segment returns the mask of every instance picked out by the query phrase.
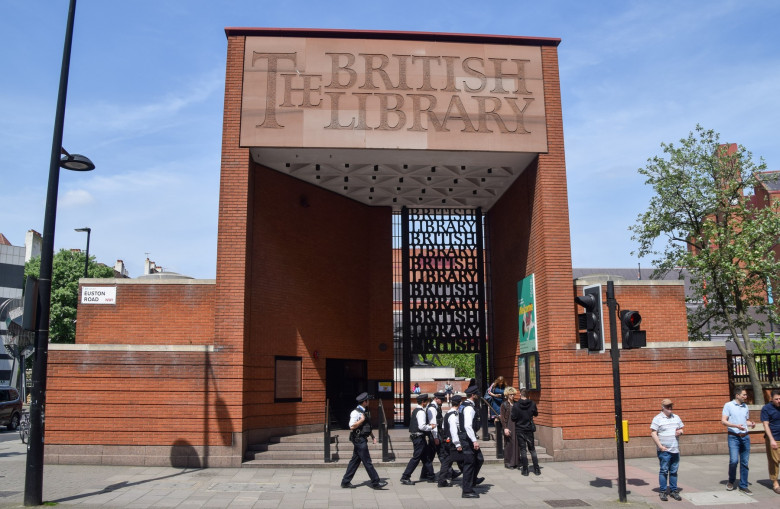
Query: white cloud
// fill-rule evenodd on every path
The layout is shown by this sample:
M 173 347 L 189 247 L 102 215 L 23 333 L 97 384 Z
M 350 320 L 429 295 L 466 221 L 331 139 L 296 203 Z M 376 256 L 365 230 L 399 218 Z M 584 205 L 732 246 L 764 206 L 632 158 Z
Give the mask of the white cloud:
M 58 198 L 58 206 L 65 207 L 78 207 L 94 203 L 95 200 L 93 196 L 89 191 L 82 189 L 78 189 L 76 190 L 70 190 L 65 192 L 64 195 Z

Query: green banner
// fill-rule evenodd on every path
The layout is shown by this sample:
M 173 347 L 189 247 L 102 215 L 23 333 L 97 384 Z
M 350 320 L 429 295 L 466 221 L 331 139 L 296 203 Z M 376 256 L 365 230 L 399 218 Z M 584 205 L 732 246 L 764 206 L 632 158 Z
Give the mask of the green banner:
M 519 342 L 519 349 L 521 354 L 537 351 L 537 334 L 536 323 L 535 300 L 535 284 L 534 274 L 532 274 L 517 283 L 518 293 Z

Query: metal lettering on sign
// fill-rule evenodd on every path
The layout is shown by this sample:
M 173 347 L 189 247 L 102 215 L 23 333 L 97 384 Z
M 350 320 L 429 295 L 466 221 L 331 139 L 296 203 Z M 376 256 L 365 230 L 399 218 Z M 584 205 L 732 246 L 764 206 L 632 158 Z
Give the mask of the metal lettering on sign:
M 403 210 L 404 314 L 404 328 L 412 354 L 443 353 L 478 353 L 484 351 L 485 329 L 485 296 L 482 239 L 482 215 L 480 209 L 405 209 Z

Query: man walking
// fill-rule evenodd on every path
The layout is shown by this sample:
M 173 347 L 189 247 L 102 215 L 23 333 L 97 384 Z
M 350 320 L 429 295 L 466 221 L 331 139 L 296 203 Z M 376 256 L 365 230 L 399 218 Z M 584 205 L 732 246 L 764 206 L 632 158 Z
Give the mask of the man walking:
M 684 425 L 679 416 L 673 413 L 673 402 L 669 399 L 665 399 L 661 402 L 663 410 L 653 418 L 651 425 L 651 436 L 656 445 L 660 468 L 659 477 L 660 499 L 667 502 L 669 496 L 678 501 L 682 500 L 677 487 L 677 478 L 680 456 L 678 438 L 683 432 Z M 668 481 L 669 494 L 667 496 L 667 477 Z
M 755 423 L 749 420 L 749 410 L 746 404 L 747 392 L 744 387 L 737 387 L 734 392 L 734 399 L 724 405 L 721 422 L 728 430 L 729 463 L 727 491 L 735 490 L 736 472 L 737 465 L 740 464 L 740 481 L 738 487 L 740 491 L 748 495 L 752 495 L 748 482 L 750 447 L 750 440 L 748 428 L 755 428 Z
M 433 399 L 426 409 L 429 422 L 429 424 L 436 424 L 436 427 L 432 430 L 429 445 L 429 454 L 432 462 L 434 456 L 438 457 L 440 463 L 443 462 L 443 451 L 440 438 L 443 415 L 441 407 L 442 403 L 446 396 L 445 392 L 437 392 L 433 394 Z
M 765 436 L 766 451 L 768 462 L 769 476 L 772 483 L 774 492 L 780 495 L 780 485 L 778 482 L 778 472 L 780 465 L 780 448 L 778 448 L 778 442 L 780 442 L 780 389 L 773 389 L 771 393 L 771 401 L 764 406 L 761 411 L 760 418 L 764 426 Z
M 459 411 L 459 439 L 461 448 L 456 450 L 463 455 L 464 461 L 462 488 L 462 498 L 480 498 L 474 490 L 474 486 L 482 483 L 484 478 L 477 477 L 484 460 L 476 434 L 480 427 L 475 406 L 475 402 L 479 396 L 479 391 L 476 385 L 469 387 L 466 391 L 467 398 Z
M 380 489 L 389 483 L 380 479 L 378 474 L 373 466 L 368 448 L 367 441 L 369 436 L 373 439 L 373 443 L 376 444 L 376 438 L 374 437 L 371 429 L 370 418 L 368 411 L 365 407 L 365 401 L 368 400 L 368 394 L 364 392 L 356 398 L 358 405 L 356 409 L 351 412 L 349 424 L 350 432 L 350 439 L 353 443 L 353 454 L 341 482 L 341 488 L 355 488 L 351 481 L 355 474 L 361 462 L 362 462 L 371 481 L 371 487 L 375 489 Z
M 417 406 L 412 413 L 409 426 L 410 438 L 413 444 L 413 455 L 408 464 L 401 477 L 401 483 L 405 485 L 415 485 L 411 480 L 411 476 L 421 460 L 423 463 L 420 480 L 432 482 L 435 481 L 435 475 L 432 464 L 432 456 L 429 452 L 427 437 L 436 426 L 435 421 L 432 425 L 427 415 L 426 409 L 430 400 L 427 394 L 421 394 L 417 396 Z
M 441 428 L 437 430 L 441 444 L 442 455 L 440 457 L 441 465 L 439 473 L 437 475 L 438 487 L 446 487 L 450 486 L 449 479 L 456 479 L 462 472 L 454 472 L 452 466 L 453 462 L 458 462 L 462 465 L 462 447 L 460 442 L 458 433 L 459 417 L 458 408 L 461 402 L 462 397 L 458 394 L 454 394 L 451 398 L 452 408 L 444 415 Z

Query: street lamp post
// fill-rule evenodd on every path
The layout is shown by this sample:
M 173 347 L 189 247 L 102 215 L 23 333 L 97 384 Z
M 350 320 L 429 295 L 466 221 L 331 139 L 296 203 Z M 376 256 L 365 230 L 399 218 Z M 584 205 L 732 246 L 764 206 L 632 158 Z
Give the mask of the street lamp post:
M 90 236 L 91 232 L 91 228 L 87 227 L 82 228 L 78 228 L 74 231 L 81 232 L 86 232 L 87 234 L 86 253 L 86 257 L 84 271 L 84 278 L 88 277 L 89 254 Z
M 39 279 L 38 308 L 35 336 L 35 358 L 33 366 L 30 411 L 30 432 L 26 468 L 24 500 L 24 506 L 36 506 L 42 503 L 44 442 L 44 432 L 43 417 L 44 412 L 51 296 L 51 284 L 59 174 L 60 168 L 78 171 L 91 171 L 95 165 L 86 157 L 76 154 L 70 155 L 62 149 L 63 130 L 69 68 L 76 0 L 70 0 L 65 39 L 52 144 L 43 233 L 43 239 Z

